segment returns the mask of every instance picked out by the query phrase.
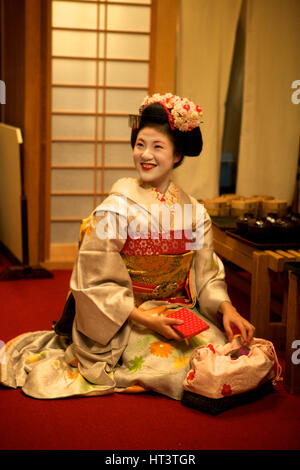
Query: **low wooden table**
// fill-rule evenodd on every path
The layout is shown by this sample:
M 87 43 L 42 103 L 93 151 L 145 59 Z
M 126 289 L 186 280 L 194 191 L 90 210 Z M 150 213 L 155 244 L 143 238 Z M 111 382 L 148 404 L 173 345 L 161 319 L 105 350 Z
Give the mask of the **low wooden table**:
M 280 322 L 270 322 L 271 288 L 270 270 L 276 272 L 284 272 L 286 263 L 291 262 L 300 262 L 300 247 L 296 249 L 283 250 L 279 249 L 273 250 L 260 250 L 232 236 L 228 230 L 225 230 L 213 224 L 214 242 L 214 249 L 217 254 L 251 274 L 250 318 L 251 323 L 256 327 L 256 336 L 268 339 L 277 338 L 284 338 L 286 334 L 286 312 L 284 311 Z
M 214 242 L 214 247 L 217 254 L 251 274 L 250 321 L 256 327 L 255 336 L 272 340 L 276 338 L 285 339 L 286 370 L 284 381 L 286 390 L 290 393 L 300 393 L 300 363 L 296 363 L 300 357 L 295 348 L 295 341 L 299 341 L 297 348 L 300 348 L 300 246 L 295 249 L 276 249 L 260 250 L 246 243 L 235 237 L 228 231 L 213 224 Z M 281 322 L 271 322 L 270 318 L 271 294 L 271 271 L 279 273 L 286 271 L 285 295 L 281 318 Z

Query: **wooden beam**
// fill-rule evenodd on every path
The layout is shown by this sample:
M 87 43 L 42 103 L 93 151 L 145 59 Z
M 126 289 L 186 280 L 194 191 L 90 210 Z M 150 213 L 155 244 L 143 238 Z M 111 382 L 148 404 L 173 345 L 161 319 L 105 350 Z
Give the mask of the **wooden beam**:
M 176 58 L 176 45 L 178 10 L 178 0 L 152 0 L 151 29 L 150 52 L 149 94 L 158 93 L 164 93 L 168 92 L 175 93 L 175 80 Z

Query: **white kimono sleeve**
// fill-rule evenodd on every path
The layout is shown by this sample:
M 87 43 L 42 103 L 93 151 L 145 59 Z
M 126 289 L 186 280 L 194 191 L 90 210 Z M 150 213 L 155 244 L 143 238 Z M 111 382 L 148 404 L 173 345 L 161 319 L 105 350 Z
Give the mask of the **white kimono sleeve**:
M 102 345 L 107 345 L 113 337 L 123 325 L 134 308 L 134 301 L 131 280 L 121 256 L 120 252 L 126 240 L 111 237 L 101 240 L 97 234 L 97 224 L 101 221 L 103 227 L 103 218 L 94 216 L 91 224 L 84 236 L 75 264 L 72 275 L 70 285 L 76 304 L 76 313 L 75 320 L 77 330 L 92 340 Z M 114 213 L 107 212 L 105 217 L 109 223 L 111 217 L 117 217 Z
M 200 309 L 210 319 L 216 323 L 216 317 L 220 304 L 224 301 L 231 302 L 227 292 L 227 286 L 225 280 L 225 272 L 223 263 L 218 256 L 214 252 L 213 241 L 212 222 L 205 209 L 204 220 L 204 225 L 202 224 L 202 230 L 204 229 L 203 247 L 196 251 L 194 259 L 194 271 L 196 294 L 199 303 Z

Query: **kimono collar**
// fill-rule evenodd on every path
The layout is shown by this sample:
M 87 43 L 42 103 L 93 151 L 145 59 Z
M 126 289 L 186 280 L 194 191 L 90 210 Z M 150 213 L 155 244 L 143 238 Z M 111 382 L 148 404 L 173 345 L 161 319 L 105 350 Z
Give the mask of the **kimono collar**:
M 184 193 L 177 184 L 170 182 L 169 186 L 165 194 L 163 194 L 155 188 L 149 184 L 142 183 L 142 182 L 135 178 L 122 178 L 113 185 L 108 198 L 116 196 L 124 196 L 133 202 L 143 205 L 151 210 L 151 205 L 155 204 L 158 201 L 169 206 L 171 206 L 177 203 L 181 204 L 191 204 L 191 197 Z
M 173 182 L 171 181 L 165 193 L 163 193 L 157 188 L 148 183 L 144 183 L 140 181 L 139 182 L 139 186 L 147 191 L 151 192 L 151 193 L 158 201 L 163 202 L 170 206 L 179 202 L 179 194 L 180 194 L 178 186 Z

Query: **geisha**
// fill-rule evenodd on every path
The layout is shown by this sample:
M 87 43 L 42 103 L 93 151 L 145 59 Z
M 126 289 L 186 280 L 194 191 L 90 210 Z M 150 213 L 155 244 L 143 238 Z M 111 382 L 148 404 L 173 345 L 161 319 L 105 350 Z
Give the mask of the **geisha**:
M 114 393 L 134 393 L 152 390 L 177 400 L 181 399 L 184 379 L 188 371 L 190 355 L 197 346 L 210 344 L 224 344 L 232 339 L 234 326 L 239 329 L 245 342 L 250 342 L 255 329 L 233 306 L 227 292 L 224 267 L 218 256 L 214 253 L 211 220 L 204 207 L 172 181 L 172 169 L 182 163 L 184 157 L 197 157 L 202 151 L 202 137 L 200 129 L 201 109 L 191 101 L 169 94 L 146 97 L 139 110 L 139 114 L 132 117 L 131 145 L 138 178 L 122 178 L 115 183 L 105 201 L 83 222 L 80 237 L 80 248 L 70 280 L 70 296 L 74 310 L 70 330 L 61 328 L 63 317 L 52 330 L 24 334 L 12 341 L 6 352 L 6 364 L 2 365 L 2 384 L 12 387 L 21 386 L 25 393 L 36 398 L 53 398 Z M 182 319 L 169 317 L 168 313 L 178 311 L 184 307 L 208 323 L 208 328 L 185 342 L 174 327 L 183 323 Z

